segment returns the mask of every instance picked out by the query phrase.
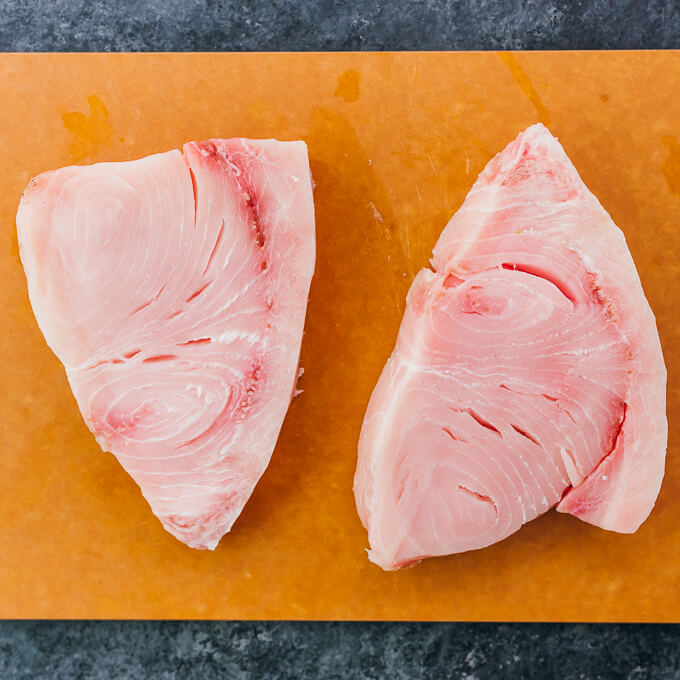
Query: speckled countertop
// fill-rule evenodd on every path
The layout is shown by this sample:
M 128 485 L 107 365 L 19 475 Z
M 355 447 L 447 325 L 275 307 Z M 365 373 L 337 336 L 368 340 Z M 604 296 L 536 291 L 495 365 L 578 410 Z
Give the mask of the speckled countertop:
M 0 0 L 0 44 L 4 50 L 110 51 L 397 50 L 560 49 L 627 49 L 680 47 L 680 9 L 676 0 L 456 0 L 257 0 L 33 0 Z
M 456 678 L 474 680 L 506 678 L 588 680 L 617 678 L 661 680 L 680 679 L 680 626 L 529 624 L 416 624 L 216 622 L 6 622 L 0 622 L 0 680 L 156 679 L 329 678 Z M 0 49 L 7 51 L 140 51 L 229 50 L 592 49 L 680 48 L 680 4 L 675 0 L 553 0 L 460 0 L 385 0 L 345 2 L 338 0 L 127 0 L 0 0 Z

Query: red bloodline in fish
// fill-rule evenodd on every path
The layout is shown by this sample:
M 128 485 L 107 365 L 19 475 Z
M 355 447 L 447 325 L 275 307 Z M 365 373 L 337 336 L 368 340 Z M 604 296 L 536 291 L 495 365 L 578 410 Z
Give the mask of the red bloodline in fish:
M 251 405 L 261 377 L 261 364 L 255 365 L 250 374 L 245 391 L 244 396 L 240 403 L 240 407 L 243 412 Z
M 196 177 L 194 172 L 189 166 L 189 171 L 192 185 L 194 204 L 194 228 L 197 223 L 198 201 L 198 187 Z
M 460 436 L 458 435 L 454 435 L 453 433 L 450 429 L 446 427 L 442 427 L 442 431 L 446 433 L 451 439 L 455 441 L 459 441 L 463 443 L 468 443 L 468 441 Z
M 490 496 L 482 494 L 467 487 L 463 485 L 458 485 L 458 489 L 463 492 L 469 495 L 477 500 L 485 503 L 491 505 L 494 509 L 497 515 L 498 513 L 498 508 L 496 504 Z
M 452 412 L 459 413 L 465 413 L 475 420 L 478 424 L 487 429 L 494 432 L 498 435 L 502 437 L 502 432 L 492 424 L 477 413 L 477 412 L 470 408 L 459 408 L 449 407 Z
M 203 338 L 195 339 L 180 343 L 178 343 L 178 346 L 184 346 L 195 345 L 208 344 L 212 342 L 211 338 L 205 337 L 207 338 Z
M 540 447 L 541 446 L 537 439 L 526 431 L 516 425 L 511 423 L 511 426 L 517 433 L 531 441 L 536 445 Z
M 616 447 L 624 425 L 627 415 L 628 404 L 624 402 L 622 405 L 622 414 L 613 432 L 608 450 L 603 459 L 612 453 Z
M 164 354 L 162 355 L 156 355 L 145 358 L 142 361 L 142 363 L 153 363 L 167 361 L 175 360 L 179 358 L 177 355 L 171 354 Z
M 109 359 L 101 360 L 92 365 L 88 366 L 86 370 L 91 370 L 98 367 L 105 365 L 111 365 L 120 364 L 124 363 L 122 359 L 115 358 L 113 359 Z
M 558 281 L 556 277 L 550 275 L 545 271 L 540 268 L 506 262 L 501 265 L 504 270 L 517 271 L 541 278 L 554 286 L 561 292 L 563 296 L 571 302 L 576 303 L 575 297 L 567 291 L 564 285 Z
M 223 238 L 225 223 L 224 218 L 221 223 L 217 238 L 209 256 L 208 261 L 203 271 L 202 275 L 204 276 L 210 267 Z
M 211 285 L 212 281 L 206 283 L 202 286 L 185 300 L 187 303 L 192 301 L 196 298 L 202 293 Z
M 132 311 L 130 315 L 131 316 L 139 312 L 147 307 L 157 300 L 160 296 L 165 288 L 167 284 L 166 282 L 159 290 L 155 296 Z

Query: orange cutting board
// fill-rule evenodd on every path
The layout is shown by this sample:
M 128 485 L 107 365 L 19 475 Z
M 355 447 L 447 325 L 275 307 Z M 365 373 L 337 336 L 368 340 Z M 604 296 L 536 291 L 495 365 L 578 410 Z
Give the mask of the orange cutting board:
M 680 621 L 680 354 L 680 52 L 573 53 L 118 54 L 0 55 L 2 90 L 0 165 L 0 302 L 3 324 L 0 340 L 0 617 Z M 366 535 L 355 512 L 352 487 L 357 441 L 367 400 L 395 340 L 408 288 L 416 272 L 425 265 L 439 233 L 487 161 L 528 125 L 541 119 L 558 136 L 586 182 L 625 233 L 657 320 L 669 371 L 670 442 L 666 475 L 659 500 L 650 518 L 635 535 L 616 535 L 551 511 L 508 539 L 484 550 L 427 561 L 398 573 L 385 573 L 365 559 Z M 131 159 L 181 146 L 184 141 L 229 136 L 307 140 L 315 183 L 318 254 L 302 350 L 303 394 L 292 403 L 269 467 L 234 528 L 213 553 L 190 550 L 165 532 L 114 457 L 101 451 L 81 419 L 60 364 L 47 347 L 31 313 L 17 247 L 14 219 L 20 195 L 32 175 L 67 164 Z

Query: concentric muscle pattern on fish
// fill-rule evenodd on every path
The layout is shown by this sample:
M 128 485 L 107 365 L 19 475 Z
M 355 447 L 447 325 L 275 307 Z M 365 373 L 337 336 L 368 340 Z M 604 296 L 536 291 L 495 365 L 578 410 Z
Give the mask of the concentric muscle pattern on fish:
M 372 396 L 362 430 L 355 484 L 357 507 L 369 534 L 370 558 L 385 569 L 394 569 L 429 557 L 480 548 L 501 540 L 553 506 L 604 528 L 625 532 L 635 531 L 651 510 L 661 485 L 666 445 L 665 370 L 656 326 L 623 235 L 579 177 L 560 145 L 541 124 L 528 129 L 489 163 L 442 234 L 433 252 L 432 270 L 421 270 L 410 289 L 397 343 Z
M 216 140 L 185 144 L 183 154 L 176 150 L 131 162 L 65 168 L 38 176 L 24 194 L 17 218 L 20 245 L 32 306 L 48 343 L 62 361 L 83 416 L 103 448 L 112 451 L 135 480 L 167 530 L 192 547 L 213 548 L 236 519 L 268 463 L 294 389 L 309 286 L 315 259 L 313 198 L 306 148 L 303 142 Z

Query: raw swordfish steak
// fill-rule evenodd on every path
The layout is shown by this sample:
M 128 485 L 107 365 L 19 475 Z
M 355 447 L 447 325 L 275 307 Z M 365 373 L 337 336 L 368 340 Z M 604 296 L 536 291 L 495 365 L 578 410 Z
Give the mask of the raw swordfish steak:
M 32 179 L 22 198 L 17 217 L 18 238 L 32 308 L 49 346 L 61 361 L 83 417 L 102 448 L 113 453 L 135 481 L 167 531 L 190 547 L 213 549 L 236 520 L 268 464 L 295 388 L 308 293 L 315 262 L 314 214 L 311 178 L 305 143 L 270 140 L 212 139 L 134 161 L 61 168 Z
M 371 561 L 390 571 L 426 558 L 481 548 L 503 539 L 552 507 L 605 529 L 627 533 L 635 531 L 651 512 L 663 478 L 667 433 L 665 406 L 666 371 L 654 318 L 623 235 L 584 183 L 556 139 L 541 125 L 533 125 L 488 164 L 436 243 L 431 269 L 421 270 L 412 283 L 396 346 L 371 397 L 362 429 L 354 487 L 358 511 L 369 536 Z

